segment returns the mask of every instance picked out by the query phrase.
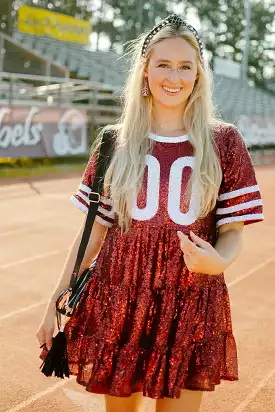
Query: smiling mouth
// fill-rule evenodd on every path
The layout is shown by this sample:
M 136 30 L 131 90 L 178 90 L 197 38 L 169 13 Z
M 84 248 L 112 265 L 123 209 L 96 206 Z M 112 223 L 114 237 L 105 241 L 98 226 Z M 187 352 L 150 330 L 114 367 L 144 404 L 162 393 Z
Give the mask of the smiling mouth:
M 177 94 L 183 89 L 181 88 L 170 88 L 163 86 L 162 87 L 166 93 L 167 92 L 169 94 Z

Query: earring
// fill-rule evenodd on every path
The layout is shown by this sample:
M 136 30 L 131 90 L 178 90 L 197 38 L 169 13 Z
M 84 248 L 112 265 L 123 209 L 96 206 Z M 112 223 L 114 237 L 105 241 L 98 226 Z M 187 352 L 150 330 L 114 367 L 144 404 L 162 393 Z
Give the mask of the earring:
M 144 78 L 144 83 L 141 93 L 143 97 L 148 97 L 149 95 L 149 88 L 148 79 L 146 78 Z

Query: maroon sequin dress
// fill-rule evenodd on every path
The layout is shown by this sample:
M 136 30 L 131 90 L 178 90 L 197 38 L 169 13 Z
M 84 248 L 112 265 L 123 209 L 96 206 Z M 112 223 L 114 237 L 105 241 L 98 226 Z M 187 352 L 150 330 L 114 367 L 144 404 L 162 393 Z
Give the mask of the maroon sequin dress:
M 72 374 L 77 375 L 77 382 L 86 387 L 87 391 L 125 397 L 134 392 L 142 392 L 144 396 L 155 398 L 179 398 L 181 389 L 211 391 L 223 380 L 238 380 L 237 354 L 235 341 L 232 331 L 229 296 L 223 273 L 216 276 L 189 272 L 184 261 L 177 234 L 178 229 L 188 234 L 190 230 L 214 246 L 217 238 L 217 227 L 230 222 L 243 221 L 247 224 L 263 220 L 262 202 L 253 167 L 243 139 L 234 127 L 224 127 L 215 135 L 223 173 L 223 178 L 216 207 L 207 217 L 198 221 L 196 217 L 196 191 L 193 187 L 190 203 L 186 203 L 185 193 L 187 181 L 194 166 L 193 150 L 187 136 L 173 137 L 163 137 L 150 134 L 150 138 L 156 140 L 152 155 L 148 155 L 143 188 L 135 199 L 132 210 L 133 223 L 128 234 L 121 234 L 110 200 L 102 198 L 96 220 L 109 227 L 105 242 L 98 257 L 94 273 L 86 287 L 78 307 L 65 328 L 68 344 L 69 367 Z M 94 179 L 96 159 L 95 155 L 90 159 L 78 191 L 71 199 L 82 211 L 87 212 L 89 187 Z

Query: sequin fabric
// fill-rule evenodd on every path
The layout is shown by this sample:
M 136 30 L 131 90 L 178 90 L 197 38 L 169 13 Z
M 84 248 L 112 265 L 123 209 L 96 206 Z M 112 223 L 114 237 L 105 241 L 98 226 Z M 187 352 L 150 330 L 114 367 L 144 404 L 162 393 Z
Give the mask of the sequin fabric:
M 191 209 L 192 201 L 188 202 L 184 193 L 192 168 L 193 149 L 187 138 L 176 141 L 156 141 L 152 157 L 148 158 L 148 165 L 144 179 L 144 185 L 133 206 L 133 225 L 127 234 L 122 235 L 115 219 L 99 255 L 93 274 L 86 286 L 78 306 L 65 328 L 68 345 L 69 366 L 71 373 L 77 376 L 77 382 L 86 387 L 87 391 L 125 397 L 135 392 L 142 392 L 144 396 L 156 399 L 165 397 L 179 398 L 181 389 L 212 391 L 223 380 L 238 381 L 237 349 L 232 329 L 229 296 L 223 273 L 216 275 L 211 275 L 189 272 L 184 262 L 177 234 L 179 229 L 188 235 L 190 230 L 214 246 L 217 238 L 216 227 L 221 215 L 216 210 L 243 204 L 244 195 L 226 199 L 221 196 L 238 190 L 257 186 L 249 155 L 239 135 L 234 129 L 219 132 L 217 139 L 220 158 L 224 166 L 224 176 L 216 208 L 203 219 L 196 220 Z M 247 214 L 257 216 L 245 222 L 250 223 L 262 220 L 259 216 L 262 212 L 259 205 L 254 207 L 238 206 L 236 210 L 226 209 L 226 217 L 232 218 Z M 246 194 L 254 199 L 260 199 L 259 189 Z M 89 185 L 87 179 L 84 184 Z

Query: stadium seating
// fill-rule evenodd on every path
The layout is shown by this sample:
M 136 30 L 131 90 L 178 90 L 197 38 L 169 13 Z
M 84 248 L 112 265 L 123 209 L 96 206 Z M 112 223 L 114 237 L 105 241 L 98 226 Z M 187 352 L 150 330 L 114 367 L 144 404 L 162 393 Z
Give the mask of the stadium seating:
M 36 36 L 15 32 L 13 37 L 24 46 L 25 50 L 13 44 L 5 45 L 6 53 L 4 67 L 4 71 L 11 72 L 35 74 L 40 75 L 45 73 L 45 61 L 39 60 L 39 56 L 46 58 L 52 62 L 66 67 L 70 73 L 71 78 L 100 83 L 111 90 L 118 87 L 120 89 L 124 84 L 127 71 L 127 60 L 114 52 L 91 51 L 87 47 L 67 42 L 63 42 L 46 37 Z M 214 102 L 222 118 L 229 122 L 238 123 L 240 116 L 247 116 L 248 120 L 255 116 L 268 124 L 269 119 L 275 119 L 275 98 L 272 94 L 250 85 L 237 78 L 230 77 L 230 71 L 226 75 L 217 71 L 213 73 L 214 87 Z M 275 143 L 274 133 L 269 138 L 269 130 L 265 131 L 265 138 L 261 138 L 261 125 L 258 132 L 252 133 L 251 141 L 256 145 Z M 59 77 L 63 75 L 57 67 L 51 66 L 51 76 Z M 32 57 L 29 53 L 32 49 L 38 57 Z
M 270 117 L 274 117 L 275 111 L 275 98 L 270 94 L 260 89 L 244 84 L 238 79 L 234 79 L 227 77 L 214 74 L 214 100 L 219 107 L 223 109 L 223 113 L 229 121 L 234 121 L 239 114 L 253 116 Z
M 15 31 L 14 38 L 21 42 L 29 48 L 33 48 L 38 53 L 58 63 L 66 66 L 70 72 L 75 74 L 75 77 L 117 86 L 123 85 L 127 68 L 125 60 L 119 57 L 116 53 L 112 52 L 91 51 L 84 46 L 80 46 L 72 43 L 58 41 L 53 39 L 39 36 L 34 36 L 21 33 Z M 229 121 L 234 121 L 240 112 L 247 115 L 270 116 L 274 116 L 275 97 L 259 89 L 252 87 L 247 84 L 242 84 L 240 80 L 214 74 L 214 96 L 216 104 Z
M 125 78 L 126 68 L 126 62 L 113 52 L 94 52 L 82 46 L 67 42 L 63 42 L 46 37 L 36 36 L 15 32 L 12 36 L 29 49 L 35 50 L 38 54 L 67 67 L 71 74 L 75 74 L 75 77 L 108 84 L 119 85 L 123 84 Z

